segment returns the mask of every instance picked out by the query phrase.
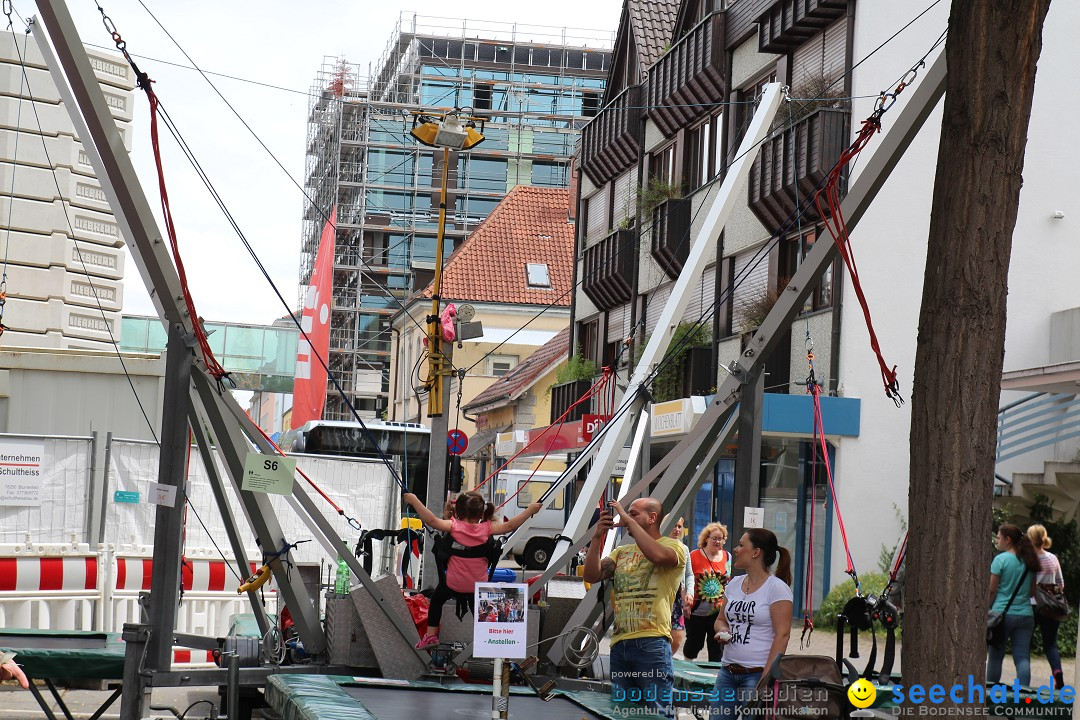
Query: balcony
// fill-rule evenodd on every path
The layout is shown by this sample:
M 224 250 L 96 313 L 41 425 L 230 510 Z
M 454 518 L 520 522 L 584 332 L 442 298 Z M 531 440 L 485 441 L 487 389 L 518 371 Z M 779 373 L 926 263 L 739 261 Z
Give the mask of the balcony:
M 778 229 L 792 216 L 800 202 L 804 204 L 833 166 L 849 143 L 850 110 L 841 108 L 821 108 L 800 120 L 792 127 L 779 130 L 770 135 L 764 143 L 751 169 L 748 184 L 749 206 L 756 216 L 771 231 Z M 802 220 L 812 222 L 819 219 L 815 208 L 810 204 Z
M 600 309 L 607 310 L 629 302 L 633 296 L 633 257 L 635 245 L 635 230 L 616 230 L 597 243 L 586 249 L 583 255 L 583 268 L 582 289 L 592 302 Z
M 690 197 L 664 200 L 654 211 L 651 234 L 651 254 L 671 279 L 677 279 L 687 259 L 690 241 L 691 203 Z
M 708 114 L 714 109 L 714 105 L 725 100 L 726 53 L 723 46 L 725 13 L 719 12 L 712 14 L 692 29 L 651 67 L 646 88 L 648 114 L 666 136 L 671 136 L 679 129 Z
M 763 53 L 785 54 L 802 45 L 805 40 L 836 20 L 846 16 L 848 0 L 776 0 L 756 19 L 759 24 L 759 50 Z
M 581 168 L 597 186 L 604 184 L 637 162 L 640 147 L 638 139 L 639 124 L 641 116 L 641 86 L 631 86 L 618 95 L 595 116 L 582 130 L 580 149 Z
M 685 349 L 678 361 L 667 366 L 657 376 L 653 384 L 652 393 L 655 402 L 665 402 L 687 397 L 705 395 L 714 392 L 717 385 L 716 370 L 712 363 L 712 347 L 693 346 Z
M 550 423 L 555 424 L 564 413 L 576 402 L 589 391 L 592 385 L 592 380 L 579 380 L 551 386 L 551 408 Z M 591 400 L 577 406 L 564 420 L 567 423 L 581 420 L 585 414 L 591 413 Z

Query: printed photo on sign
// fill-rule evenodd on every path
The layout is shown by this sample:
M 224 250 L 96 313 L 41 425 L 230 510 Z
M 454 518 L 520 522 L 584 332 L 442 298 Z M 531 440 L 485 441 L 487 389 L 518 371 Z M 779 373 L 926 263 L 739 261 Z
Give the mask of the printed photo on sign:
M 527 657 L 527 614 L 528 590 L 525 584 L 491 584 L 477 583 L 475 591 L 474 653 L 475 657 L 520 659 Z
M 477 621 L 492 623 L 499 622 L 520 622 L 524 617 L 524 596 L 517 588 L 500 588 L 493 590 L 487 590 L 479 593 L 479 599 L 477 603 Z

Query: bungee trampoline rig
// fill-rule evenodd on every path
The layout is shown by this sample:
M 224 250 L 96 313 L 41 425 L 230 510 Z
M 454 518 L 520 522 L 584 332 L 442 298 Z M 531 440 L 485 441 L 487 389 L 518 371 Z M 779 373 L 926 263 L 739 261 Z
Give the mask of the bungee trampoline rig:
M 846 239 L 945 92 L 944 52 L 915 64 L 892 93 L 884 93 L 844 164 L 883 129 L 880 120 L 906 86 L 912 89 L 841 201 L 837 187 L 843 167 L 830 174 L 832 187 L 804 198 L 797 213 L 820 198 L 842 222 L 832 243 L 815 243 L 717 391 L 715 400 L 683 441 L 647 472 L 634 469 L 645 437 L 649 386 L 691 298 L 691 287 L 708 262 L 710 243 L 722 230 L 785 93 L 777 83 L 767 85 L 734 159 L 702 210 L 705 217 L 691 237 L 687 260 L 611 419 L 540 499 L 545 502 L 592 463 L 548 567 L 532 584 L 527 593 L 547 592 L 543 605 L 529 605 L 528 658 L 518 662 L 473 658 L 471 616 L 459 622 L 448 612 L 439 646 L 431 654 L 414 649 L 419 635 L 395 576 L 374 578 L 335 531 L 303 484 L 294 482 L 289 504 L 311 533 L 309 538 L 285 538 L 266 495 L 241 488 L 247 454 L 280 452 L 226 391 L 227 375 L 212 355 L 187 288 L 159 159 L 159 186 L 167 234 L 158 228 L 66 6 L 61 0 L 39 0 L 40 21 L 31 21 L 29 30 L 55 81 L 169 336 L 158 483 L 181 489 L 190 431 L 203 456 L 235 561 L 253 612 L 224 639 L 174 633 L 181 569 L 182 504 L 159 507 L 155 529 L 154 571 L 143 622 L 126 624 L 120 638 L 99 633 L 5 633 L 0 643 L 17 649 L 29 675 L 51 681 L 73 675 L 122 681 L 95 719 L 119 697 L 121 720 L 144 720 L 152 687 L 223 687 L 228 718 L 244 718 L 264 702 L 286 719 L 444 717 L 451 705 L 458 714 L 489 717 L 608 718 L 625 716 L 626 707 L 613 704 L 598 649 L 609 622 L 603 583 L 588 588 L 576 578 L 555 578 L 591 539 L 590 519 L 619 455 L 629 442 L 631 462 L 618 498 L 625 503 L 649 493 L 667 507 L 683 506 L 698 490 L 738 427 L 761 427 L 755 391 L 765 363 L 838 252 L 847 261 Z M 288 548 L 309 539 L 346 563 L 359 584 L 344 594 L 327 594 L 325 623 L 298 573 L 290 572 Z M 677 661 L 674 704 L 700 709 L 714 683 L 716 666 Z M 231 492 L 240 498 L 247 520 L 266 554 L 254 576 L 226 496 Z M 272 576 L 291 619 L 287 634 L 262 608 L 257 589 Z M 155 149 L 159 101 L 148 76 L 137 68 L 112 22 L 102 9 L 103 22 L 136 74 L 150 104 Z M 219 669 L 179 670 L 172 667 L 173 646 L 217 653 Z M 859 592 L 848 624 L 882 622 L 881 608 Z M 895 377 L 878 354 L 887 395 L 896 396 Z M 896 680 L 885 662 L 875 679 L 885 687 Z M 228 477 L 217 475 L 213 450 L 223 458 Z M 737 489 L 750 498 L 757 486 Z

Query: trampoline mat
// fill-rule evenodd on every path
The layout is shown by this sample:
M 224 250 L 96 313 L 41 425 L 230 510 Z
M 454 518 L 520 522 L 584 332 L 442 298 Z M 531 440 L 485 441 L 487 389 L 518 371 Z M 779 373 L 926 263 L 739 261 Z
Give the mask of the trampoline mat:
M 377 718 L 394 718 L 419 717 L 457 719 L 480 718 L 491 719 L 492 698 L 490 694 L 419 690 L 399 688 L 358 687 L 343 687 L 349 695 L 357 699 Z M 511 695 L 509 717 L 521 720 L 542 717 L 546 720 L 581 720 L 604 717 L 591 712 L 564 697 L 556 697 L 547 703 L 534 695 Z

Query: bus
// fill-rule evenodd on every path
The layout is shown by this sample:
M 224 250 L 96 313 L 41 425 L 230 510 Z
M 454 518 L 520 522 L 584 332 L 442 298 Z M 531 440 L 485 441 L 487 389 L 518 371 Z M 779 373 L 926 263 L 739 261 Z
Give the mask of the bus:
M 392 462 L 396 471 L 409 488 L 423 500 L 426 494 L 431 429 L 416 423 L 391 422 L 376 420 L 365 422 L 363 427 L 358 422 L 317 420 L 305 423 L 302 427 L 282 434 L 279 445 L 284 452 L 292 453 L 373 459 L 378 460 L 384 456 Z

